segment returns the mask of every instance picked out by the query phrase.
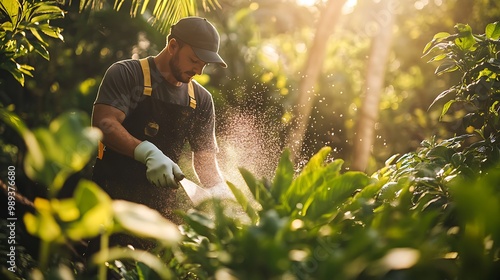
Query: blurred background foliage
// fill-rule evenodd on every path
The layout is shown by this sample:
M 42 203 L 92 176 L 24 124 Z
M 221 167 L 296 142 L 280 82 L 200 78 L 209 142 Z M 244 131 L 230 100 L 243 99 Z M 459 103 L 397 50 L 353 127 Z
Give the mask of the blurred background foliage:
M 356 139 L 355 130 L 358 110 L 364 97 L 364 84 L 370 52 L 370 41 L 384 28 L 387 13 L 393 13 L 396 17 L 392 42 L 387 42 L 390 52 L 379 108 L 371 157 L 366 172 L 372 172 L 380 168 L 389 156 L 415 150 L 423 139 L 435 134 L 440 140 L 453 135 L 456 124 L 452 118 L 445 117 L 438 123 L 439 110 L 427 110 L 436 96 L 460 77 L 454 74 L 437 79 L 434 73 L 435 65 L 421 58 L 423 48 L 433 35 L 441 31 L 453 32 L 455 23 L 468 23 L 474 32 L 480 33 L 488 23 L 500 17 L 500 4 L 494 0 L 404 1 L 388 0 L 388 6 L 380 8 L 380 1 L 364 0 L 349 1 L 344 6 L 343 11 L 327 43 L 327 54 L 321 66 L 321 74 L 314 89 L 313 106 L 298 165 L 326 145 L 333 147 L 331 157 L 345 159 L 348 170 Z M 269 1 L 219 0 L 220 7 L 210 5 L 208 10 L 199 5 L 197 13 L 213 22 L 221 34 L 221 54 L 230 66 L 225 70 L 210 65 L 203 76 L 196 78 L 213 93 L 218 116 L 217 131 L 221 148 L 221 167 L 231 174 L 230 167 L 243 166 L 262 176 L 269 175 L 285 145 L 298 95 L 298 86 L 304 74 L 303 68 L 320 13 L 329 1 L 281 0 Z M 78 0 L 64 4 L 65 17 L 51 21 L 52 25 L 60 26 L 65 40 L 47 39 L 50 61 L 32 54 L 24 58 L 27 64 L 36 65 L 33 77 L 26 77 L 24 88 L 12 77 L 2 74 L 0 97 L 3 106 L 11 108 L 31 127 L 48 124 L 54 117 L 69 109 L 82 110 L 90 114 L 99 84 L 106 69 L 116 60 L 154 55 L 165 45 L 165 35 L 150 25 L 148 13 L 130 18 L 130 8 L 125 6 L 118 12 L 107 9 L 92 12 L 80 10 Z M 2 125 L 3 162 L 15 160 L 16 153 L 7 149 L 8 145 L 22 146 L 20 139 Z M 102 0 L 104 7 L 113 4 Z

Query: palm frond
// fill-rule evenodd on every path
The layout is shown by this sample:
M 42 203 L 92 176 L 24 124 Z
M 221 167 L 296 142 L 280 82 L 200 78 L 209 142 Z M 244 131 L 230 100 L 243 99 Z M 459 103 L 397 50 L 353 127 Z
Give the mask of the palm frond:
M 198 3 L 200 3 L 204 10 L 207 11 L 222 7 L 217 0 L 115 0 L 112 9 L 117 11 L 121 9 L 123 5 L 126 1 L 130 1 L 130 13 L 131 17 L 134 17 L 145 14 L 149 11 L 151 14 L 149 21 L 154 28 L 158 29 L 162 34 L 168 35 L 170 26 L 183 17 L 196 15 L 197 13 Z M 106 0 L 79 0 L 80 12 L 88 9 L 95 11 L 101 10 L 109 7 Z M 61 0 L 62 4 L 64 5 L 71 2 L 73 0 Z

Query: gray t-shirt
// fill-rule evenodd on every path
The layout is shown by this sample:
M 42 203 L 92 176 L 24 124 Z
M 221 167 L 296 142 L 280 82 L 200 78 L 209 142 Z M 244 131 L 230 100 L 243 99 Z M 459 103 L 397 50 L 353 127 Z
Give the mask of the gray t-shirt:
M 130 59 L 117 62 L 111 65 L 106 72 L 100 85 L 97 97 L 94 104 L 104 104 L 112 106 L 124 112 L 127 117 L 144 98 L 154 98 L 168 103 L 185 106 L 189 106 L 188 84 L 183 84 L 180 86 L 175 86 L 166 81 L 156 67 L 150 57 L 151 84 L 153 91 L 151 97 L 143 96 L 144 84 L 144 80 L 141 66 L 139 60 Z M 211 94 L 197 82 L 193 80 L 196 103 L 195 116 L 193 126 L 193 134 L 189 136 L 188 140 L 193 151 L 208 151 L 217 152 L 218 150 L 215 135 L 215 113 L 213 101 Z

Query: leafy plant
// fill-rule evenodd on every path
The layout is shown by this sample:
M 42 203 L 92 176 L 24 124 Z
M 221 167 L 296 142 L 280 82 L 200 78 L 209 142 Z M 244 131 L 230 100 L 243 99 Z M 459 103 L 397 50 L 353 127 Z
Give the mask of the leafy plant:
M 63 10 L 59 8 L 56 1 L 37 1 L 13 0 L 0 2 L 0 20 L 2 23 L 0 26 L 0 67 L 9 72 L 22 85 L 24 85 L 25 75 L 32 76 L 32 72 L 34 67 L 27 64 L 22 64 L 21 59 L 31 53 L 35 52 L 49 61 L 48 43 L 47 38 L 52 37 L 63 41 L 62 30 L 55 26 L 51 25 L 50 21 L 64 17 Z
M 96 128 L 88 127 L 89 120 L 86 114 L 79 112 L 66 112 L 51 122 L 48 128 L 28 129 L 20 117 L 0 107 L 0 120 L 15 129 L 25 140 L 28 152 L 24 160 L 24 169 L 29 178 L 47 187 L 47 198 L 39 197 L 35 198 L 32 212 L 25 213 L 23 220 L 27 232 L 40 239 L 40 247 L 37 268 L 31 272 L 19 271 L 24 275 L 39 273 L 47 276 L 64 273 L 57 269 L 52 268 L 52 260 L 64 266 L 66 270 L 70 269 L 58 257 L 67 256 L 72 244 L 83 240 L 101 235 L 102 248 L 89 266 L 95 265 L 99 266 L 99 279 L 106 279 L 107 268 L 104 263 L 117 259 L 131 259 L 144 265 L 140 270 L 143 274 L 150 269 L 165 279 L 171 278 L 170 270 L 159 258 L 151 253 L 124 249 L 108 248 L 108 239 L 111 234 L 123 232 L 144 238 L 154 239 L 160 248 L 169 248 L 176 245 L 180 237 L 177 227 L 155 211 L 144 206 L 125 201 L 113 200 L 93 182 L 83 179 L 78 182 L 72 198 L 57 199 L 57 194 L 70 176 L 83 168 L 95 153 L 101 134 Z
M 459 71 L 462 75 L 460 82 L 438 95 L 431 106 L 442 99 L 451 99 L 442 107 L 441 118 L 445 115 L 453 105 L 461 105 L 465 111 L 465 115 L 462 120 L 463 128 L 470 133 L 475 132 L 485 140 L 493 142 L 497 140 L 500 129 L 500 62 L 499 58 L 500 34 L 500 22 L 487 24 L 484 35 L 473 34 L 471 27 L 465 24 L 458 24 L 454 27 L 458 33 L 452 34 L 443 31 L 435 35 L 432 41 L 427 44 L 424 49 L 424 56 L 434 55 L 428 62 L 441 62 L 435 72 L 440 75 L 445 73 Z

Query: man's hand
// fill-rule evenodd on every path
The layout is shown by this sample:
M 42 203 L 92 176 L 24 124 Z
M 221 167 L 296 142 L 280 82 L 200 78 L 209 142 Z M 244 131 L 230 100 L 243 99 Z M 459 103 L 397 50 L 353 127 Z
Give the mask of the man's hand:
M 147 169 L 146 174 L 147 179 L 154 185 L 163 187 L 178 188 L 179 186 L 177 182 L 183 179 L 184 175 L 178 165 L 165 155 L 155 145 L 148 141 L 143 141 L 134 149 L 134 159 L 146 165 Z

